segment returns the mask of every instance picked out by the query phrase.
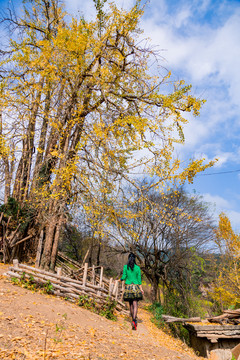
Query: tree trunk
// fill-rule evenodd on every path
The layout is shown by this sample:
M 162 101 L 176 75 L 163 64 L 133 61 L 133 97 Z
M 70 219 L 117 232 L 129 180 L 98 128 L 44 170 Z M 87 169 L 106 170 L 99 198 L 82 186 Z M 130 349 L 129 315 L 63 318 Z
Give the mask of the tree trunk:
M 99 239 L 98 249 L 97 254 L 97 260 L 96 265 L 99 266 L 100 264 L 100 260 L 101 246 L 101 242 L 100 244 L 101 239 Z
M 54 241 L 56 229 L 57 220 L 56 216 L 53 216 L 48 223 L 48 229 L 47 227 L 45 242 L 43 252 L 41 259 L 40 266 L 41 269 L 49 270 L 51 261 L 51 255 Z
M 35 129 L 39 107 L 42 91 L 44 80 L 42 79 L 40 83 L 40 88 L 37 93 L 36 98 L 31 102 L 33 103 L 31 111 L 32 116 L 30 116 L 26 133 L 26 137 L 24 137 L 23 142 L 22 156 L 20 160 L 18 168 L 14 186 L 13 195 L 19 202 L 25 201 L 27 197 L 29 192 L 32 163 L 33 154 L 35 150 L 34 143 L 35 133 Z
M 5 184 L 4 199 L 4 203 L 6 204 L 10 195 L 11 182 L 12 174 L 10 171 L 10 167 L 9 160 L 8 156 L 3 152 L 3 153 L 1 153 L 4 165 L 5 179 Z M 0 137 L 4 136 L 3 135 L 2 114 L 2 112 L 0 112 Z
M 43 248 L 44 234 L 44 230 L 42 230 L 39 237 L 38 246 L 37 250 L 36 257 L 35 267 L 39 268 L 42 254 Z
M 55 267 L 56 260 L 57 254 L 58 246 L 60 235 L 61 229 L 63 222 L 63 215 L 61 215 L 59 219 L 59 221 L 56 227 L 56 228 L 53 245 L 51 255 L 50 270 L 54 271 Z
M 158 299 L 158 293 L 159 283 L 159 279 L 154 277 L 151 281 L 151 294 L 152 302 L 156 302 Z
M 10 196 L 11 177 L 9 164 L 8 159 L 2 159 L 4 160 L 5 170 L 5 186 L 4 201 L 5 205 L 7 203 L 8 199 Z

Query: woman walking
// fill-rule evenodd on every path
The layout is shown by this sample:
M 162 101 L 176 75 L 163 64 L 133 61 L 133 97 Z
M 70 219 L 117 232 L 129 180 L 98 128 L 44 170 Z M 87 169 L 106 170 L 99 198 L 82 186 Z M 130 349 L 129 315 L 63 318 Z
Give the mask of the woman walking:
M 140 267 L 136 265 L 135 259 L 135 255 L 131 252 L 129 255 L 127 264 L 123 268 L 123 274 L 120 281 L 125 281 L 125 290 L 123 296 L 124 301 L 129 301 L 130 312 L 132 319 L 132 329 L 137 331 L 137 322 L 138 300 L 142 300 L 144 291 L 142 290 L 141 273 Z

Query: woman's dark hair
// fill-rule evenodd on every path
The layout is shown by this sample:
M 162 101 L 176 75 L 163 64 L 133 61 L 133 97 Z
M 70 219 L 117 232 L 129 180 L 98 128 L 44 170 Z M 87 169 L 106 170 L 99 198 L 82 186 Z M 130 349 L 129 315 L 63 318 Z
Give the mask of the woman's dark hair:
M 131 270 L 133 270 L 135 263 L 136 265 L 135 258 L 135 254 L 131 253 L 130 252 L 128 259 L 127 266 L 128 270 L 130 266 Z

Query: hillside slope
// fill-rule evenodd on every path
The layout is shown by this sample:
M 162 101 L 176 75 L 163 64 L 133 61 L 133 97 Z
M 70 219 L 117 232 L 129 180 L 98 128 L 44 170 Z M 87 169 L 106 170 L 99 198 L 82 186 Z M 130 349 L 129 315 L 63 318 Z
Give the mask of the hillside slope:
M 92 360 L 131 360 L 135 359 L 142 360 L 193 360 L 202 359 L 194 355 L 193 351 L 188 348 L 181 342 L 165 334 L 151 323 L 149 314 L 140 308 L 139 315 L 139 325 L 137 331 L 132 331 L 128 320 L 120 316 L 116 322 L 111 321 L 59 298 L 31 291 L 12 284 L 2 275 L 7 270 L 7 266 L 0 264 L 0 359 L 33 360 L 75 359 Z

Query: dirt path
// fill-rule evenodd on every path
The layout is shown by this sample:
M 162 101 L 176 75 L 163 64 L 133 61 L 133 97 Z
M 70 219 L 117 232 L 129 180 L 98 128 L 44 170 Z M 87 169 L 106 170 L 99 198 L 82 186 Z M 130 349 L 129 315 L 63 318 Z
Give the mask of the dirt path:
M 7 266 L 0 264 L 0 359 L 33 360 L 75 359 L 94 360 L 167 360 L 193 360 L 202 359 L 194 355 L 193 351 L 188 348 L 181 342 L 165 334 L 154 326 L 150 320 L 150 315 L 144 310 L 139 310 L 139 325 L 137 331 L 132 331 L 129 322 L 123 317 L 119 316 L 117 322 L 113 322 L 82 308 L 56 297 L 30 291 L 21 287 L 12 285 L 2 274 L 7 270 Z

